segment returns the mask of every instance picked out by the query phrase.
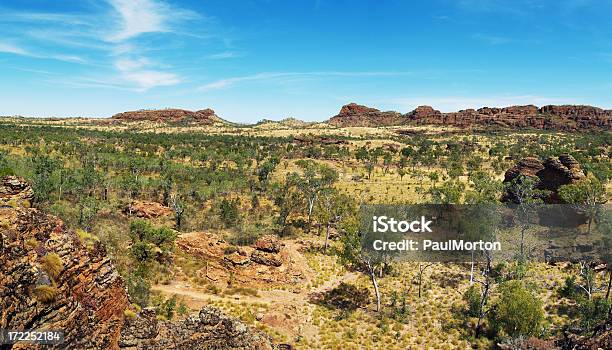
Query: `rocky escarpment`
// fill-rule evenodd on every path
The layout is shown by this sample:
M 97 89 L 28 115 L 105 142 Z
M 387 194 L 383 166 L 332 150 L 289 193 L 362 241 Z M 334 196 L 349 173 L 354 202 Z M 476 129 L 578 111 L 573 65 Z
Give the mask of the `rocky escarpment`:
M 362 127 L 371 127 L 397 125 L 402 125 L 405 119 L 399 112 L 382 112 L 377 109 L 364 106 L 352 103 L 343 106 L 337 115 L 329 119 L 328 123 L 335 126 L 342 127 L 353 127 L 357 126 Z
M 212 109 L 205 109 L 196 111 L 192 111 L 180 109 L 163 109 L 161 110 L 143 110 L 123 112 L 114 115 L 111 119 L 126 121 L 144 121 L 167 122 L 193 122 L 193 123 L 210 125 L 221 120 Z
M 0 180 L 0 329 L 12 329 L 16 330 L 35 329 L 60 330 L 64 332 L 64 342 L 60 344 L 39 346 L 27 342 L 5 347 L 15 349 L 180 349 L 273 349 L 273 344 L 266 335 L 249 327 L 211 307 L 204 307 L 198 315 L 175 321 L 157 321 L 154 309 L 145 309 L 133 317 L 126 317 L 124 312 L 129 306 L 129 298 L 123 281 L 107 256 L 103 245 L 98 242 L 87 248 L 75 233 L 65 227 L 61 220 L 30 207 L 33 191 L 23 179 L 9 176 Z
M 563 154 L 557 158 L 551 157 L 543 161 L 533 157 L 527 157 L 522 159 L 505 173 L 504 183 L 508 183 L 522 175 L 533 178 L 537 180 L 536 188 L 548 192 L 544 200 L 547 203 L 560 203 L 561 201 L 558 195 L 558 188 L 564 185 L 575 183 L 586 177 L 580 166 L 580 165 L 571 155 Z M 516 201 L 512 193 L 506 193 L 503 200 L 508 201 Z
M 450 125 L 460 127 L 470 127 L 474 126 L 496 128 L 530 128 L 546 130 L 558 130 L 569 131 L 576 130 L 609 129 L 612 125 L 612 111 L 590 106 L 572 105 L 556 106 L 550 105 L 539 108 L 533 105 L 513 106 L 502 108 L 495 108 L 485 107 L 477 109 L 468 109 L 450 113 L 443 113 L 428 106 L 421 106 L 406 115 L 407 121 L 422 124 Z
M 231 349 L 242 350 L 265 350 L 274 348 L 270 338 L 261 332 L 253 331 L 241 322 L 229 317 L 217 309 L 210 307 L 204 307 L 199 313 L 180 321 L 158 321 L 154 309 L 143 309 L 136 318 L 127 318 L 121 335 L 120 348 L 128 350 L 156 349 L 221 350 Z
M 116 348 L 124 318 L 123 312 L 129 303 L 123 282 L 108 258 L 103 246 L 97 243 L 89 250 L 81 243 L 77 235 L 67 229 L 60 220 L 27 206 L 32 194 L 30 187 L 22 180 L 15 177 L 5 177 L 0 184 L 0 329 L 51 329 L 64 331 L 65 342 L 54 347 L 60 349 L 109 349 Z
M 579 105 L 565 105 L 559 106 L 549 105 L 539 108 L 533 105 L 515 106 L 501 108 L 489 107 L 461 110 L 457 112 L 443 113 L 429 106 L 420 106 L 408 113 L 402 114 L 395 112 L 382 112 L 376 109 L 351 103 L 342 107 L 340 113 L 329 120 L 330 124 L 343 127 L 354 126 L 368 126 L 372 127 L 414 124 L 453 126 L 463 128 L 474 127 L 504 129 L 529 128 L 545 130 L 557 130 L 564 131 L 612 129 L 612 110 L 605 110 L 596 107 Z

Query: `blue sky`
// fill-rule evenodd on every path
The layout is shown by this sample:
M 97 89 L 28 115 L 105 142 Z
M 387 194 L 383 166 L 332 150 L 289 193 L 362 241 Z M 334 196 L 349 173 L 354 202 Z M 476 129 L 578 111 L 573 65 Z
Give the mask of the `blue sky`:
M 356 102 L 387 110 L 409 111 L 418 105 L 428 104 L 446 112 L 471 107 L 529 104 L 590 104 L 612 109 L 612 0 L 431 0 L 427 1 L 261 0 L 211 0 L 173 1 L 151 0 L 83 0 L 77 1 L 1 0 L 0 13 L 0 115 L 107 117 L 124 110 L 173 107 L 191 109 L 214 108 L 222 118 L 243 122 L 291 117 L 307 120 L 323 120 L 335 114 L 344 103 Z

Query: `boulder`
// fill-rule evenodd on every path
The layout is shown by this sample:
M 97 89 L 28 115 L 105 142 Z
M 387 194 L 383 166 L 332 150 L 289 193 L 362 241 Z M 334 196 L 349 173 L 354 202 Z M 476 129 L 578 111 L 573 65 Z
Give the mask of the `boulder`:
M 558 190 L 561 186 L 577 182 L 586 177 L 577 161 L 570 155 L 564 153 L 558 157 L 549 157 L 543 162 L 534 157 L 527 157 L 522 159 L 506 172 L 504 178 L 504 183 L 510 182 L 521 175 L 532 177 L 537 180 L 536 188 L 540 190 L 544 190 L 549 192 L 548 196 L 543 200 L 547 203 L 560 203 L 562 202 L 558 195 Z M 516 201 L 512 194 L 506 192 L 501 201 Z
M 279 267 L 282 265 L 282 261 L 278 254 L 274 253 L 267 252 L 259 250 L 255 250 L 250 257 L 251 261 L 255 262 L 262 265 L 270 266 L 275 267 Z
M 124 213 L 128 215 L 135 216 L 140 218 L 144 218 L 148 219 L 162 217 L 168 217 L 173 215 L 173 211 L 169 208 L 164 206 L 161 204 L 156 202 L 139 200 L 134 200 L 124 209 Z
M 264 235 L 258 239 L 255 243 L 255 249 L 265 252 L 276 253 L 280 252 L 281 248 L 282 248 L 283 244 L 276 236 L 272 235 Z
M 227 255 L 224 256 L 224 260 L 228 261 L 229 262 L 234 266 L 242 266 L 247 265 L 250 261 L 249 257 L 239 254 L 239 252 L 234 252 L 234 253 Z
M 28 206 L 33 197 L 33 192 L 30 185 L 22 178 L 14 176 L 5 176 L 0 182 L 0 206 L 3 205 Z

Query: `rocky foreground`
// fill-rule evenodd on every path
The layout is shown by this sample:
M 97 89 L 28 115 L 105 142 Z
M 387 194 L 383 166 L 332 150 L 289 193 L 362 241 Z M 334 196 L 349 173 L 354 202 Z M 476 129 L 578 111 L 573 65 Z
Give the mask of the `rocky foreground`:
M 329 119 L 328 123 L 335 126 L 342 127 L 360 126 L 365 127 L 393 126 L 413 124 L 422 125 L 437 125 L 452 126 L 464 128 L 473 127 L 506 129 L 527 128 L 546 130 L 570 131 L 581 130 L 609 130 L 612 126 L 612 110 L 605 110 L 596 107 L 579 105 L 548 105 L 539 108 L 533 105 L 498 108 L 485 107 L 477 109 L 469 109 L 448 113 L 444 113 L 429 106 L 420 106 L 406 114 L 390 111 L 381 111 L 376 109 L 352 103 L 342 107 L 338 114 Z
M 157 321 L 153 310 L 145 309 L 134 317 L 126 317 L 124 312 L 131 304 L 122 279 L 107 256 L 103 245 L 97 242 L 91 247 L 87 247 L 76 233 L 66 228 L 61 220 L 30 207 L 33 192 L 29 185 L 19 178 L 9 176 L 0 180 L 0 329 L 40 329 L 63 330 L 65 339 L 64 343 L 43 348 L 68 349 L 249 349 L 274 349 L 269 336 L 255 330 L 211 307 L 204 308 L 198 314 L 179 321 Z M 17 344 L 12 349 L 41 348 L 30 344 Z

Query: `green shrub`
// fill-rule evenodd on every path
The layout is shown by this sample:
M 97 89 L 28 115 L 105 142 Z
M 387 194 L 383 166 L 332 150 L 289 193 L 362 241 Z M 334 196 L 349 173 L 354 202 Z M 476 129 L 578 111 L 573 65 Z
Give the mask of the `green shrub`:
M 128 288 L 128 293 L 130 297 L 133 302 L 141 307 L 147 307 L 149 303 L 150 295 L 150 289 L 151 287 L 148 281 L 141 277 L 133 274 L 127 277 L 126 283 Z
M 586 331 L 590 331 L 597 325 L 602 322 L 606 320 L 610 307 L 610 303 L 605 298 L 601 297 L 595 297 L 590 300 L 581 298 L 578 303 L 578 307 L 580 316 L 580 326 Z
M 561 296 L 569 298 L 575 298 L 577 294 L 576 292 L 577 290 L 576 277 L 574 276 L 570 276 L 565 279 L 564 285 L 560 290 L 560 292 Z
M 480 314 L 481 295 L 476 285 L 472 285 L 466 291 L 463 296 L 463 298 L 467 305 L 466 314 L 471 317 L 478 317 Z
M 154 258 L 155 254 L 154 250 L 149 243 L 142 241 L 138 241 L 132 245 L 131 250 L 131 254 L 134 259 L 141 263 L 146 263 L 150 261 Z
M 176 295 L 173 295 L 172 297 L 163 301 L 159 306 L 157 310 L 157 315 L 162 315 L 165 319 L 169 320 L 173 319 L 175 312 L 177 304 L 177 300 Z
M 495 306 L 495 312 L 490 313 L 491 323 L 498 330 L 504 331 L 508 336 L 515 337 L 519 337 L 538 336 L 542 329 L 544 318 L 544 313 L 541 300 L 537 297 L 520 281 L 507 281 L 500 286 L 501 296 Z
M 359 288 L 351 284 L 342 282 L 342 283 L 324 294 L 322 300 L 322 304 L 328 307 L 336 308 L 347 311 L 353 311 L 358 308 L 367 306 L 370 301 L 370 291 L 366 288 Z
M 182 316 L 186 315 L 189 313 L 189 309 L 186 304 L 185 305 L 182 301 L 179 305 L 179 306 L 177 309 L 177 313 Z

